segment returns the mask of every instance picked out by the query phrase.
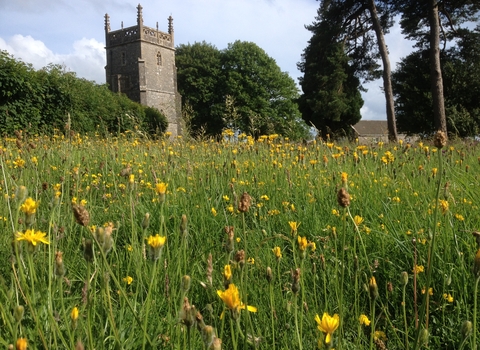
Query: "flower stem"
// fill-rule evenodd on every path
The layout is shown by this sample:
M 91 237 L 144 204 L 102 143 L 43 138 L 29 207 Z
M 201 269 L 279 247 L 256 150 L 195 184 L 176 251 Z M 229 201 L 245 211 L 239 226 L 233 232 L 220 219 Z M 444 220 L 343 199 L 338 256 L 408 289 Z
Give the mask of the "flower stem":
M 477 348 L 476 338 L 477 328 L 476 318 L 477 316 L 477 299 L 478 285 L 480 280 L 480 276 L 476 278 L 474 293 L 474 299 L 473 318 L 473 325 L 472 342 L 473 342 L 472 346 L 472 350 L 476 350 Z
M 295 305 L 294 314 L 296 330 L 299 347 L 300 350 L 302 350 L 302 340 L 300 336 L 299 328 L 298 323 L 298 315 L 297 317 L 298 311 L 298 296 L 299 295 L 295 294 Z

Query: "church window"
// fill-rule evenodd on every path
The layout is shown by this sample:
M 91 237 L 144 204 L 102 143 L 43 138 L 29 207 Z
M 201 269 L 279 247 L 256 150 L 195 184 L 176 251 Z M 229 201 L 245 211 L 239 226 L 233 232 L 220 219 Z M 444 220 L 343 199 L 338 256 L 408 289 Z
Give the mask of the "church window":
M 162 56 L 160 52 L 157 52 L 157 64 L 158 66 L 162 66 Z

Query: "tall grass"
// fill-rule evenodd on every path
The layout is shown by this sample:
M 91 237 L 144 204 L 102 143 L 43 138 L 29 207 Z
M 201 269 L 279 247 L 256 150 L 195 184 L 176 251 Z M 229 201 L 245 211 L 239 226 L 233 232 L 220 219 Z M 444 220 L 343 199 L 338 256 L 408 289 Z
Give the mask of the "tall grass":
M 304 146 L 272 135 L 255 140 L 243 135 L 234 140 L 227 135 L 222 141 L 169 139 L 145 141 L 130 133 L 104 139 L 93 135 L 41 137 L 17 134 L 17 138 L 4 138 L 1 148 L 0 253 L 4 258 L 0 266 L 0 347 L 61 348 L 129 349 L 148 348 L 187 349 L 269 349 L 314 348 L 357 349 L 474 348 L 477 337 L 476 296 L 480 259 L 476 259 L 476 236 L 471 236 L 480 226 L 478 210 L 479 145 L 459 141 L 438 150 L 431 142 L 358 145 L 318 141 Z M 46 244 L 34 239 L 19 240 L 28 230 L 45 235 Z M 351 197 L 347 206 L 338 205 L 337 193 L 343 187 Z M 38 206 L 29 218 L 24 206 L 28 197 Z M 247 210 L 240 204 L 245 193 L 251 198 Z M 225 265 L 230 265 L 231 277 L 227 281 Z M 166 241 L 154 247 L 163 236 Z

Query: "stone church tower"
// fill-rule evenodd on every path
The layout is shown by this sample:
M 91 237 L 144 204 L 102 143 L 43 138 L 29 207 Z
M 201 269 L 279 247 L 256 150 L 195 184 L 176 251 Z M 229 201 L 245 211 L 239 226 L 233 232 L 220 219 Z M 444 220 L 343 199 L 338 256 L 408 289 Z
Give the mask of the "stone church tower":
M 167 117 L 169 125 L 167 130 L 174 136 L 181 134 L 180 122 L 181 118 L 181 97 L 177 90 L 177 78 L 175 62 L 174 34 L 172 17 L 168 17 L 168 33 L 159 31 L 157 21 L 156 28 L 144 26 L 143 21 L 142 8 L 140 3 L 137 8 L 137 24 L 123 29 L 123 22 L 120 30 L 111 31 L 109 14 L 105 14 L 106 56 L 106 81 L 112 91 L 126 94 L 131 99 L 144 105 L 157 108 Z

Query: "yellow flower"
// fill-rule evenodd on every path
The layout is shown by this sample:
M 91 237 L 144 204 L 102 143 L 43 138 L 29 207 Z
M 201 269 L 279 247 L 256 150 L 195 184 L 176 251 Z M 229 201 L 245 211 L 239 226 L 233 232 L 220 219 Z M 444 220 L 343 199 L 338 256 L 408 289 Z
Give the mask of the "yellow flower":
M 129 285 L 133 282 L 133 278 L 131 276 L 127 276 L 123 278 L 123 281 Z
M 431 286 L 429 289 L 429 295 L 432 296 L 433 294 L 433 289 Z M 421 291 L 422 294 L 425 294 L 426 290 L 426 287 L 423 287 Z
M 33 229 L 28 229 L 23 233 L 19 232 L 18 231 L 16 236 L 17 236 L 16 240 L 18 241 L 22 241 L 23 240 L 34 246 L 36 246 L 38 242 L 39 243 L 49 244 L 50 243 L 46 237 L 46 233 L 40 231 L 36 231 Z
M 325 344 L 329 344 L 331 341 L 332 335 L 334 331 L 338 328 L 340 320 L 338 314 L 335 314 L 332 316 L 325 312 L 322 317 L 322 319 L 321 320 L 317 313 L 316 317 L 315 315 L 315 320 L 317 323 L 317 327 L 320 331 L 324 333 L 325 337 Z
M 443 296 L 446 301 L 447 299 L 447 302 L 452 303 L 453 303 L 454 300 L 453 295 L 452 297 L 450 293 L 447 294 L 445 293 L 444 292 Z
M 339 216 L 340 216 L 340 214 L 338 210 L 336 209 L 332 209 L 332 215 Z
M 297 238 L 299 246 L 300 251 L 305 251 L 307 247 L 308 243 L 306 237 L 304 237 L 298 236 Z
M 364 219 L 360 216 L 356 215 L 353 220 L 356 226 L 359 226 L 362 222 L 363 224 Z
M 375 331 L 374 334 L 374 340 L 378 340 L 379 339 L 383 341 L 386 341 L 387 339 L 386 334 L 382 331 Z
M 150 246 L 149 253 L 150 258 L 155 261 L 159 259 L 163 248 L 166 241 L 166 237 L 162 236 L 159 236 L 159 234 L 154 235 L 156 236 L 149 236 L 147 240 L 148 245 Z
M 216 290 L 218 295 L 229 309 L 233 311 L 235 315 L 239 310 L 246 309 L 251 312 L 257 312 L 257 308 L 252 306 L 246 306 L 241 302 L 238 289 L 234 284 L 229 284 L 228 289 L 224 291 L 220 290 Z
M 272 251 L 277 259 L 283 258 L 282 257 L 282 252 L 280 247 L 277 246 L 273 248 Z
M 441 208 L 443 214 L 444 214 L 448 211 L 449 205 L 448 201 L 444 200 L 439 200 L 440 204 L 440 208 Z
M 224 279 L 225 281 L 229 281 L 231 278 L 232 276 L 231 267 L 228 263 L 228 265 L 225 265 L 224 270 Z
M 369 280 L 369 289 L 370 295 L 372 299 L 376 299 L 378 296 L 378 286 L 376 280 L 374 276 L 372 276 Z
M 79 315 L 79 311 L 77 307 L 74 307 L 71 312 L 71 318 L 73 322 L 74 320 L 74 322 L 78 319 Z
M 214 217 L 215 215 L 216 217 L 217 213 L 216 209 L 212 207 L 211 209 L 211 213 L 212 213 Z
M 160 248 L 164 246 L 166 239 L 167 238 L 163 236 L 159 236 L 159 234 L 154 235 L 156 236 L 149 236 L 147 242 L 152 248 Z
M 294 235 L 297 233 L 298 228 L 300 225 L 301 224 L 293 221 L 289 221 L 288 223 L 291 229 L 291 234 Z
M 348 173 L 344 172 L 342 172 L 341 175 L 341 180 L 343 184 L 346 184 L 348 179 Z
M 20 205 L 20 210 L 26 214 L 29 215 L 35 214 L 37 209 L 39 205 L 39 202 L 34 200 L 30 197 L 29 196 L 21 206 Z
M 416 265 L 412 271 L 413 272 L 417 274 L 423 272 L 424 272 L 424 266 L 422 265 Z
M 157 194 L 164 195 L 168 186 L 168 184 L 166 184 L 163 182 L 159 183 L 157 183 L 155 187 L 155 191 Z
M 16 344 L 16 350 L 26 350 L 28 344 L 26 339 L 24 338 L 18 338 Z
M 359 319 L 359 323 L 362 325 L 369 326 L 371 322 L 366 315 L 362 314 L 363 315 L 360 315 Z

